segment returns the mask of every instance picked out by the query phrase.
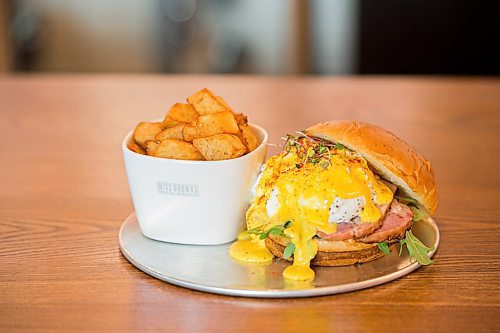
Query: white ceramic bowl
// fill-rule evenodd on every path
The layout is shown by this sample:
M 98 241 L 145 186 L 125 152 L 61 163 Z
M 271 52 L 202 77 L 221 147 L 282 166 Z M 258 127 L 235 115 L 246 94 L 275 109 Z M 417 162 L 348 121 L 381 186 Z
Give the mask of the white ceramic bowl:
M 136 214 L 142 233 L 149 238 L 162 241 L 184 244 L 209 245 L 221 244 L 233 241 L 244 227 L 245 213 L 249 203 L 249 192 L 259 172 L 266 155 L 268 135 L 263 128 L 250 124 L 260 143 L 254 151 L 239 158 L 220 161 L 190 161 L 160 158 L 135 153 L 127 148 L 132 132 L 125 137 L 122 144 L 123 156 L 131 194 Z

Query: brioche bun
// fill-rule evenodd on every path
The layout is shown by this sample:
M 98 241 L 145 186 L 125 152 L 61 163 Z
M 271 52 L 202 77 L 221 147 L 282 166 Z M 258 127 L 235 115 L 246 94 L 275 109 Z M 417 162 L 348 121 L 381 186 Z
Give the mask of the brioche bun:
M 432 214 L 437 209 L 438 199 L 433 172 L 430 163 L 421 155 L 405 142 L 387 130 L 370 124 L 349 120 L 336 120 L 317 124 L 307 129 L 305 134 L 341 144 L 357 153 L 367 160 L 371 168 L 383 178 L 398 186 L 403 194 L 416 200 Z
M 322 266 L 345 266 L 372 261 L 381 257 L 385 254 L 378 248 L 376 244 L 366 244 L 354 241 L 353 238 L 345 241 L 336 241 L 316 240 L 318 244 L 318 251 L 315 257 L 311 261 L 311 265 Z M 274 256 L 290 261 L 294 261 L 292 257 L 285 259 L 283 255 L 284 250 L 290 241 L 288 238 L 274 235 L 269 235 L 265 241 L 266 246 Z

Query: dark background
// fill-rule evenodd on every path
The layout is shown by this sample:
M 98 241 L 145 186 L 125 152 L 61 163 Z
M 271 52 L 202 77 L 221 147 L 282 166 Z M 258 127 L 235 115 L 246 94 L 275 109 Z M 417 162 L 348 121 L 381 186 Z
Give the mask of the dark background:
M 500 74 L 500 4 L 496 1 L 441 0 L 437 1 L 425 0 L 379 0 L 375 1 L 363 0 L 360 7 L 359 64 L 359 73 L 366 74 L 439 74 L 494 75 Z
M 256 0 L 108 0 L 0 0 L 0 73 L 35 72 L 147 72 L 170 73 L 234 73 L 280 75 L 287 74 L 326 75 L 379 74 L 500 75 L 500 3 L 496 1 L 438 0 Z

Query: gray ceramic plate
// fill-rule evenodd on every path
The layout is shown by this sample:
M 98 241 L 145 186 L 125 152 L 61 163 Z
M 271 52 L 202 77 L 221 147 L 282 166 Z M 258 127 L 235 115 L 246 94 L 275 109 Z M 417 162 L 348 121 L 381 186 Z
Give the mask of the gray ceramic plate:
M 246 264 L 235 261 L 228 254 L 229 244 L 209 246 L 180 245 L 151 240 L 141 234 L 135 215 L 131 214 L 124 222 L 120 230 L 119 237 L 120 248 L 125 257 L 135 266 L 146 273 L 161 280 L 180 286 L 196 290 L 212 293 L 236 296 L 271 298 L 304 297 L 334 294 L 357 290 L 374 286 L 399 278 L 417 269 L 421 265 L 410 261 L 406 248 L 400 258 L 394 249 L 391 254 L 380 259 L 368 263 L 343 267 L 314 267 L 316 274 L 314 281 L 309 283 L 290 283 L 283 279 L 281 274 L 288 263 L 278 259 L 267 265 Z M 433 219 L 429 218 L 414 224 L 413 233 L 427 245 L 433 245 L 437 249 L 440 237 L 438 229 Z M 434 255 L 435 250 L 428 255 Z

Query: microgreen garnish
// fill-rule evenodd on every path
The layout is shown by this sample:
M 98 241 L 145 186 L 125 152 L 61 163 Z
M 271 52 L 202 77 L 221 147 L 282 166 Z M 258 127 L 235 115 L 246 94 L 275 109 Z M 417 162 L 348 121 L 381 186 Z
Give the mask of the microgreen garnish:
M 320 145 L 319 149 L 319 153 L 322 154 L 328 152 L 328 148 L 326 146 L 322 145 Z
M 411 230 L 407 230 L 405 234 L 405 238 L 400 241 L 400 248 L 399 255 L 401 255 L 403 247 L 406 244 L 410 257 L 415 259 L 419 263 L 422 265 L 428 265 L 432 263 L 432 260 L 428 257 L 428 253 L 434 250 L 434 248 L 431 248 L 424 245 L 417 237 L 412 234 Z
M 325 169 L 331 166 L 330 159 L 332 155 L 332 150 L 342 151 L 346 148 L 340 143 L 335 143 L 319 138 L 310 136 L 303 132 L 297 132 L 298 136 L 287 135 L 284 149 L 287 153 L 293 151 L 299 158 L 301 162 L 296 164 L 296 168 L 298 169 L 302 168 L 305 164 L 310 163 L 314 165 L 318 165 Z
M 295 244 L 293 242 L 289 242 L 285 249 L 284 250 L 283 254 L 283 258 L 286 259 L 290 258 L 293 253 L 294 253 L 295 249 Z
M 388 255 L 390 254 L 390 250 L 388 245 L 386 241 L 382 241 L 384 242 L 377 243 L 377 247 L 386 255 Z
M 323 168 L 323 169 L 327 169 L 331 164 L 332 163 L 328 160 L 324 159 L 319 162 L 319 166 Z

